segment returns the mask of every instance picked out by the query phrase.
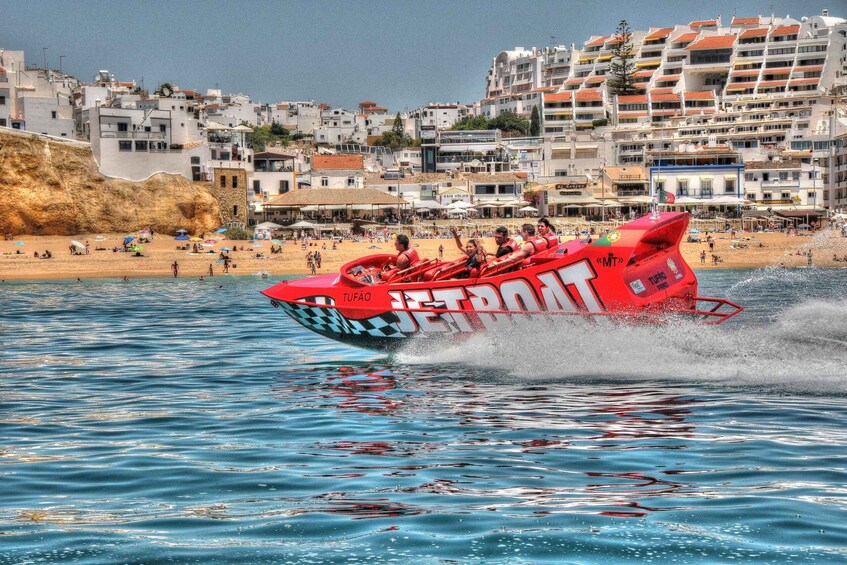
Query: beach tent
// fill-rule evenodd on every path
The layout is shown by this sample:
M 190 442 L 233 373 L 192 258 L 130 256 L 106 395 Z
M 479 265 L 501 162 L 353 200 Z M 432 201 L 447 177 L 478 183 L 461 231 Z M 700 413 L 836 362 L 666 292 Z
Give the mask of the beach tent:
M 83 250 L 85 249 L 85 245 L 84 244 L 80 242 L 75 240 L 71 240 L 71 245 L 76 248 Z

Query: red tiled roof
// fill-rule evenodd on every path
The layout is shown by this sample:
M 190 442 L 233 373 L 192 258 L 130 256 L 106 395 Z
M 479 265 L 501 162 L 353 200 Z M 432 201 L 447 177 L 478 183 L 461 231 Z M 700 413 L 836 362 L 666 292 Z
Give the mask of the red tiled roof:
M 566 93 L 562 92 L 563 93 L 555 93 L 545 94 L 544 99 L 545 102 L 563 102 L 570 101 L 571 99 L 570 93 Z
M 677 114 L 682 111 L 678 109 L 667 109 L 665 110 L 653 110 L 651 115 L 658 116 L 672 116 Z
M 680 101 L 680 94 L 669 93 L 667 94 L 655 94 L 651 95 L 651 102 L 676 102 Z
M 359 103 L 360 108 L 361 107 L 374 106 L 376 106 L 376 103 L 371 101 L 363 101 Z
M 691 115 L 705 113 L 703 114 L 710 113 L 715 113 L 715 108 L 711 107 L 699 107 L 697 108 L 686 108 L 684 113 L 687 115 Z
M 713 36 L 705 37 L 693 44 L 687 47 L 688 50 L 723 49 L 727 49 L 732 48 L 736 38 L 736 35 L 726 35 L 724 36 Z
M 610 36 L 601 36 L 593 39 L 590 39 L 583 44 L 586 46 L 590 46 L 603 45 Z
M 651 77 L 654 71 L 654 69 L 650 69 L 648 70 L 643 70 L 635 72 L 632 76 L 636 78 L 645 77 Z
M 363 155 L 312 155 L 312 169 L 317 170 L 336 169 L 363 169 Z
M 581 90 L 575 93 L 575 97 L 576 101 L 582 101 L 580 102 L 591 101 L 601 101 L 602 97 L 601 93 L 597 90 L 590 89 L 588 90 Z
M 760 88 L 764 88 L 784 86 L 787 84 L 787 80 L 775 80 L 773 81 L 765 81 L 759 82 L 758 87 Z
M 617 99 L 619 104 L 629 104 L 646 103 L 647 99 L 646 95 L 619 95 Z
M 743 26 L 752 25 L 758 25 L 760 19 L 757 15 L 757 17 L 743 18 L 732 17 L 731 25 L 745 25 Z
M 597 84 L 605 82 L 606 78 L 605 76 L 592 76 L 587 79 L 587 83 L 590 84 Z
M 798 33 L 800 28 L 799 24 L 794 25 L 778 26 L 771 34 L 771 36 L 778 36 L 793 35 Z
M 767 35 L 768 28 L 758 28 L 756 29 L 751 29 L 743 31 L 740 35 L 741 38 L 759 37 L 763 37 Z
M 707 26 L 717 26 L 717 19 L 712 20 L 692 21 L 689 25 L 689 27 L 694 28 L 702 27 Z
M 570 79 L 568 79 L 563 83 L 567 85 L 582 84 L 585 80 L 585 78 L 574 78 Z
M 716 95 L 711 91 L 686 91 L 684 94 L 686 100 L 714 100 Z
M 668 37 L 673 30 L 673 28 L 661 28 L 651 33 L 644 38 L 644 41 L 647 41 L 656 39 L 660 39 Z
M 687 43 L 692 41 L 698 37 L 699 33 L 697 32 L 688 32 L 690 33 L 685 33 L 675 38 L 672 42 L 673 44 L 682 43 Z
M 672 93 L 673 91 L 673 87 L 667 87 L 665 88 L 655 88 L 650 91 L 653 95 L 661 94 L 665 94 Z
M 676 74 L 674 75 L 661 75 L 663 76 L 657 78 L 655 82 L 663 82 L 678 81 L 681 75 L 680 74 Z

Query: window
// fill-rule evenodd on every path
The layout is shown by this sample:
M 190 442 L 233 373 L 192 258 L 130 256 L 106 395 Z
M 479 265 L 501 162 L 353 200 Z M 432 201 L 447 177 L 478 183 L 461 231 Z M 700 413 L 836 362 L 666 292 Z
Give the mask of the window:
M 0 96 L 0 105 L 5 105 L 6 103 L 6 97 L 4 96 Z
M 701 196 L 707 196 L 711 197 L 713 192 L 712 183 L 712 179 L 701 179 Z
M 233 207 L 233 216 L 237 216 L 238 214 L 238 207 L 239 206 L 235 205 Z
M 688 196 L 688 181 L 686 180 L 678 180 L 678 195 L 681 196 Z
M 51 111 L 51 118 L 53 119 L 57 119 L 57 112 L 55 111 Z
M 279 182 L 279 190 L 280 194 L 284 194 L 288 192 L 289 190 L 289 181 L 287 180 L 282 180 L 280 181 Z
M 226 178 L 225 176 L 221 176 L 220 179 L 220 187 L 222 188 L 226 188 Z
M 800 172 L 798 171 L 793 171 L 792 174 L 792 180 L 795 181 L 799 181 L 800 179 Z
M 132 142 L 130 141 L 119 141 L 119 151 L 132 151 Z
M 191 164 L 194 165 L 199 165 L 200 163 L 200 157 L 198 156 L 192 156 L 190 159 Z
M 763 172 L 762 176 L 762 180 L 767 183 L 770 179 L 770 173 L 766 172 Z
M 781 195 L 781 199 L 784 200 L 790 200 L 791 198 L 791 193 L 788 191 L 782 191 Z
M 731 194 L 735 193 L 736 189 L 736 180 L 734 179 L 726 179 L 725 182 L 725 193 Z
M 321 177 L 321 187 L 328 187 L 329 183 L 328 181 L 328 177 Z
M 254 180 L 253 183 L 253 188 L 254 194 L 258 194 L 257 195 L 261 193 L 261 185 L 260 180 Z
M 162 133 L 166 133 L 167 126 L 165 125 L 167 124 L 160 124 L 159 127 L 159 131 Z
M 233 176 L 232 179 L 232 188 L 237 188 L 238 186 L 238 178 L 237 176 Z
M 138 151 L 147 151 L 148 149 L 148 142 L 146 141 L 135 141 L 135 150 Z
M 128 124 L 123 122 L 119 122 L 117 125 L 117 131 L 122 132 L 127 132 L 128 130 Z
M 356 186 L 356 181 L 355 177 L 351 176 L 350 175 L 347 179 L 347 188 L 351 188 Z

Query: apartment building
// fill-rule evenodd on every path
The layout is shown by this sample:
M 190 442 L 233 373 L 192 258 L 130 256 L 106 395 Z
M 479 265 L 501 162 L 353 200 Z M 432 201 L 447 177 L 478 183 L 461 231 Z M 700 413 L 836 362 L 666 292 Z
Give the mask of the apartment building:
M 311 157 L 311 187 L 316 188 L 331 188 L 335 189 L 346 188 L 364 188 L 364 164 L 362 155 L 328 155 L 316 154 Z
M 0 49 L 0 127 L 6 127 L 59 137 L 74 138 L 74 131 L 72 93 L 78 84 L 77 79 L 66 75 L 59 70 L 27 67 L 24 52 Z
M 365 144 L 367 140 L 367 128 L 366 119 L 364 115 L 351 112 L 341 108 L 326 108 L 321 111 L 321 126 L 314 131 L 314 143 L 338 144 L 352 141 L 357 143 Z
M 405 117 L 405 131 L 411 138 L 421 138 L 421 127 L 446 130 L 451 128 L 454 124 L 465 118 L 475 115 L 474 105 L 439 103 L 430 103 L 425 106 L 409 111 Z

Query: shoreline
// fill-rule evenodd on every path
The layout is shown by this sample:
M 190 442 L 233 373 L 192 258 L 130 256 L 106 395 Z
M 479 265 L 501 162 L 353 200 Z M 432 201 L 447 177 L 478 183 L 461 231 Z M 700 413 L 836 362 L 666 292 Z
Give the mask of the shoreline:
M 109 234 L 104 236 L 84 235 L 75 237 L 79 242 L 90 241 L 90 255 L 71 255 L 69 249 L 71 238 L 64 236 L 24 236 L 11 241 L 0 241 L 0 281 L 29 281 L 75 279 L 174 278 L 170 267 L 176 261 L 179 266 L 179 278 L 208 277 L 210 266 L 214 277 L 225 276 L 220 255 L 221 247 L 238 247 L 238 251 L 227 252 L 232 260 L 229 275 L 252 276 L 266 270 L 269 276 L 310 275 L 306 262 L 306 252 L 320 251 L 322 261 L 317 274 L 336 273 L 345 263 L 366 255 L 384 253 L 395 254 L 392 241 L 342 241 L 334 251 L 330 240 L 315 240 L 304 250 L 299 242 L 285 241 L 279 254 L 270 254 L 271 241 L 257 242 L 254 247 L 249 242 L 218 239 L 207 248 L 214 252 L 194 254 L 177 248 L 179 243 L 170 236 L 156 236 L 151 243 L 145 243 L 141 258 L 132 253 L 112 252 L 115 246 L 120 247 L 124 236 L 120 234 Z M 847 238 L 842 238 L 837 230 L 827 230 L 808 235 L 788 236 L 780 232 L 740 233 L 734 244 L 727 233 L 714 233 L 714 253 L 722 260 L 714 265 L 707 243 L 681 243 L 680 247 L 684 260 L 694 270 L 721 269 L 753 269 L 771 266 L 808 267 L 807 250 L 813 253 L 812 265 L 818 267 L 847 267 L 847 261 L 833 261 L 833 255 L 847 260 Z M 461 256 L 452 239 L 412 239 L 421 258 L 438 257 L 438 247 L 443 245 L 445 261 Z M 43 254 L 46 249 L 54 255 L 52 259 L 35 259 L 33 252 Z M 492 238 L 482 238 L 485 249 L 492 250 L 496 247 Z M 700 255 L 705 249 L 707 258 L 706 264 L 701 264 Z M 572 237 L 564 236 L 559 239 L 565 241 Z M 15 245 L 15 241 L 23 241 L 23 245 Z

